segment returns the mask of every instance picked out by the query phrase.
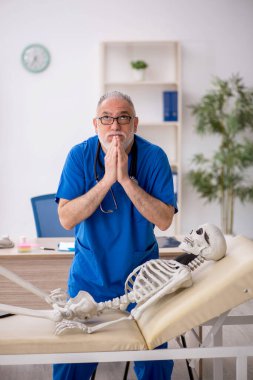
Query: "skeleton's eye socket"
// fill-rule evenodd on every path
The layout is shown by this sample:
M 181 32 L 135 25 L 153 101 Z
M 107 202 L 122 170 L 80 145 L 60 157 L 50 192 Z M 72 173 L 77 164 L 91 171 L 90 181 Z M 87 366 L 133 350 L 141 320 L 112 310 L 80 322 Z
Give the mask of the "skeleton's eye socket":
M 203 228 L 199 228 L 196 232 L 198 235 L 202 235 L 203 233 Z
M 204 236 L 204 237 L 207 243 L 210 245 L 209 237 L 207 233 L 205 231 Z

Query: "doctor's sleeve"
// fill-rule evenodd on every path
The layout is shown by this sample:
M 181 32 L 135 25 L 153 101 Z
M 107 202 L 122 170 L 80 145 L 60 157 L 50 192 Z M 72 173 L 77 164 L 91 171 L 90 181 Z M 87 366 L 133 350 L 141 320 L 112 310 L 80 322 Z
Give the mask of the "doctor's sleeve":
M 84 194 L 85 190 L 85 177 L 83 161 L 83 156 L 82 151 L 80 146 L 76 146 L 71 149 L 68 155 L 63 168 L 60 179 L 58 189 L 56 195 L 56 201 L 58 202 L 60 198 L 71 200 L 76 198 Z

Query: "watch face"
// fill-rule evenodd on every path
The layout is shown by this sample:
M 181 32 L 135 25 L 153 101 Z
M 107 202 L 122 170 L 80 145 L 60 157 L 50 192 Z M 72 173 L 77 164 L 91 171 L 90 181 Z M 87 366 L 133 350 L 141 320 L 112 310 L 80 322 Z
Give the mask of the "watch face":
M 24 50 L 22 54 L 22 61 L 25 68 L 29 71 L 34 73 L 38 73 L 44 71 L 48 66 L 50 62 L 50 54 L 48 50 L 43 46 L 39 44 L 34 44 L 27 46 Z

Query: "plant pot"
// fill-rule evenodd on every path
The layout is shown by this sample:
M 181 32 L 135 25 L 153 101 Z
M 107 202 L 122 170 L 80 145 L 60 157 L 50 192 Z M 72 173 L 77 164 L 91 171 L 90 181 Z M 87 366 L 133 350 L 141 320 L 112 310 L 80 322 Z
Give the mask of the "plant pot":
M 145 78 L 145 69 L 133 69 L 133 77 L 135 81 L 143 81 Z

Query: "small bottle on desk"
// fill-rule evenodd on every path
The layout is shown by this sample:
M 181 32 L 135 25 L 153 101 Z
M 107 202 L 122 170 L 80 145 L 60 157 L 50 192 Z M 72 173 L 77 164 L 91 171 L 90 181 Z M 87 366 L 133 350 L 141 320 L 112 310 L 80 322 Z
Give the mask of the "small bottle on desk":
M 21 236 L 19 240 L 19 243 L 17 247 L 18 248 L 18 252 L 22 253 L 31 252 L 32 248 L 32 245 L 28 242 L 26 237 L 25 236 Z

